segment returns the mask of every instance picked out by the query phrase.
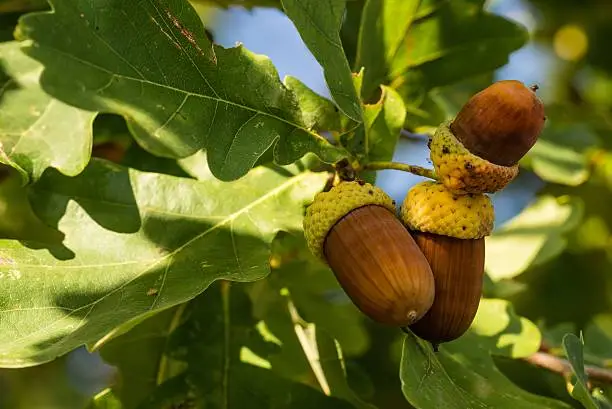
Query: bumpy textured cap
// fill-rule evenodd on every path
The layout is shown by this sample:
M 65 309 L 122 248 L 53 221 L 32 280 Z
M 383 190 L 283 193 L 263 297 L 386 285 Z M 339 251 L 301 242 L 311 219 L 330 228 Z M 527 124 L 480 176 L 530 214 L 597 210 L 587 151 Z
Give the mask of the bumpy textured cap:
M 458 194 L 473 193 L 492 193 L 502 189 L 517 176 L 519 170 L 518 165 L 506 166 L 497 165 L 475 155 L 468 151 L 449 129 L 450 121 L 440 124 L 433 137 L 430 146 L 430 156 L 440 181 L 451 191 Z
M 368 183 L 354 181 L 340 183 L 328 192 L 321 192 L 316 195 L 313 202 L 307 209 L 303 222 L 304 232 L 310 251 L 316 256 L 326 262 L 324 255 L 324 244 L 328 233 L 335 224 L 352 210 L 368 205 L 378 205 L 386 208 L 395 214 L 396 210 L 393 200 L 381 189 Z
M 426 232 L 463 239 L 478 239 L 490 234 L 494 224 L 494 211 L 492 203 L 489 197 L 483 194 L 456 195 L 449 191 L 440 183 L 427 181 L 420 183 L 412 187 L 408 193 L 402 205 L 401 212 L 401 218 L 404 224 L 411 230 Z

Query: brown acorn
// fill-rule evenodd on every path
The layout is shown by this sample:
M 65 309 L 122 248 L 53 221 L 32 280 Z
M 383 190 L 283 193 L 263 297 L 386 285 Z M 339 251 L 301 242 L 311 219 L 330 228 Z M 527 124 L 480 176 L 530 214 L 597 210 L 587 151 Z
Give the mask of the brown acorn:
M 455 194 L 472 194 L 491 193 L 501 190 L 517 176 L 519 171 L 518 162 L 536 142 L 545 122 L 544 106 L 535 93 L 536 87 L 528 88 L 518 81 L 499 81 L 473 96 L 462 108 L 454 120 L 443 122 L 436 130 L 429 144 L 431 158 L 438 180 Z
M 505 166 L 511 166 L 517 163 L 534 145 L 545 124 L 544 105 L 535 93 L 537 86 L 529 88 L 519 81 L 513 80 L 506 80 L 497 82 L 476 94 L 465 104 L 450 125 L 450 129 L 454 135 L 471 153 L 498 165 Z
M 363 182 L 342 182 L 329 191 L 319 193 L 307 210 L 304 221 L 304 230 L 309 247 L 314 254 L 328 264 L 341 286 L 352 301 L 365 315 L 380 323 L 403 327 L 414 323 L 427 312 L 434 300 L 434 280 L 430 266 L 410 234 L 396 216 L 394 202 L 379 188 Z
M 429 233 L 419 232 L 412 232 L 417 244 L 428 260 L 433 271 L 435 282 L 435 301 L 432 307 L 423 318 L 414 324 L 410 325 L 410 329 L 419 337 L 429 341 L 435 345 L 451 341 L 461 336 L 467 331 L 474 319 L 481 299 L 484 274 L 484 265 L 485 247 L 484 238 L 474 239 L 461 239 Z
M 417 322 L 408 327 L 414 334 L 437 345 L 460 337 L 470 326 L 476 314 L 481 296 L 483 283 L 485 248 L 484 237 L 489 234 L 493 227 L 494 213 L 490 199 L 484 195 L 456 195 L 446 189 L 443 184 L 435 182 L 423 182 L 416 185 L 408 192 L 401 209 L 401 218 L 410 231 L 417 244 L 427 259 L 433 273 L 435 282 L 435 300 L 430 310 Z

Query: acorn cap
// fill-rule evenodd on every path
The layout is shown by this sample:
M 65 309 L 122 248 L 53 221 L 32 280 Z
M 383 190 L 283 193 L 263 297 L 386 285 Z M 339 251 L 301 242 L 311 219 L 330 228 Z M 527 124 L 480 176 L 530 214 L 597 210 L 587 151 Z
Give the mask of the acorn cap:
M 445 121 L 437 129 L 430 143 L 430 156 L 439 180 L 450 190 L 457 194 L 476 193 L 491 193 L 501 190 L 518 175 L 519 169 L 518 165 L 510 166 L 503 166 L 495 164 L 472 153 L 456 138 L 449 128 L 450 121 Z
M 400 215 L 403 222 L 410 230 L 425 232 L 462 239 L 478 239 L 490 234 L 494 225 L 494 211 L 492 203 L 489 197 L 483 194 L 456 195 L 445 188 L 442 184 L 432 181 L 425 181 L 417 184 L 410 189 L 403 202 Z
M 381 189 L 363 181 L 340 182 L 329 191 L 317 193 L 312 203 L 307 209 L 303 222 L 304 232 L 310 252 L 325 262 L 323 246 L 328 233 L 337 222 L 351 211 L 366 205 L 379 205 L 394 213 L 396 210 L 394 201 Z
M 530 150 L 535 143 L 544 126 L 545 121 L 544 104 L 535 94 L 536 87 L 529 88 L 519 81 L 511 80 L 505 80 L 496 82 L 472 97 L 462 108 L 450 125 L 450 129 L 458 140 L 472 153 L 495 164 L 505 166 L 513 166 Z

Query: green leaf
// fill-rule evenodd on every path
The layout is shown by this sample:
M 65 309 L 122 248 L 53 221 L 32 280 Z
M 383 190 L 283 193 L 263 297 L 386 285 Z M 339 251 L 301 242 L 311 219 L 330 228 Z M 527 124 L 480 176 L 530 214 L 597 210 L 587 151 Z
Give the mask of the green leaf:
M 42 222 L 33 211 L 28 199 L 28 191 L 22 184 L 22 180 L 19 173 L 12 168 L 0 164 L 0 239 L 33 240 L 48 243 L 60 243 L 64 237 L 62 233 L 50 227 Z M 8 172 L 6 176 L 1 176 L 4 171 Z
M 612 314 L 600 314 L 594 318 L 584 331 L 584 339 L 586 340 L 585 351 L 585 359 L 587 354 L 597 360 L 599 365 L 610 367 L 612 367 Z
M 123 409 L 137 408 L 138 404 L 151 394 L 160 381 L 179 374 L 184 367 L 171 359 L 168 355 L 168 348 L 169 336 L 182 322 L 183 315 L 187 305 L 185 303 L 131 324 L 129 328 L 124 327 L 113 331 L 104 338 L 115 337 L 100 348 L 100 354 L 105 361 L 117 368 L 121 375 L 122 381 L 112 387 L 113 397 L 121 402 Z M 126 331 L 118 337 L 116 333 Z
M 307 129 L 294 94 L 281 84 L 276 70 L 267 57 L 251 53 L 242 46 L 228 49 L 212 44 L 206 36 L 200 18 L 186 0 L 106 0 L 93 6 L 89 0 L 51 1 L 54 12 L 27 15 L 20 21 L 20 31 L 32 42 L 23 50 L 45 65 L 41 80 L 45 90 L 58 99 L 84 109 L 115 113 L 124 116 L 139 144 L 156 156 L 185 157 L 205 148 L 212 172 L 218 178 L 228 181 L 244 176 L 265 152 L 273 147 L 276 164 L 287 165 L 312 151 L 328 162 L 335 162 L 346 153 L 332 145 L 319 135 Z
M 362 97 L 369 100 L 380 84 L 389 84 L 399 92 L 410 109 L 418 108 L 425 98 L 428 91 L 439 86 L 447 85 L 470 76 L 490 71 L 507 63 L 509 53 L 521 47 L 527 40 L 526 31 L 521 27 L 503 18 L 483 11 L 484 0 L 464 0 L 454 1 L 438 0 L 416 1 L 397 0 L 391 1 L 367 0 L 362 16 L 355 69 L 366 67 Z
M 318 0 L 281 0 L 283 8 L 288 17 L 292 20 L 302 39 L 324 70 L 324 74 L 327 85 L 334 100 L 342 112 L 356 122 L 362 122 L 362 110 L 359 97 L 352 83 L 351 70 L 345 55 L 339 34 L 345 9 L 345 0 L 329 0 L 322 6 Z
M 486 239 L 486 248 L 485 267 L 488 275 L 495 281 L 515 277 L 533 266 L 541 264 L 561 254 L 567 245 L 566 234 L 578 226 L 582 218 L 583 212 L 582 202 L 577 198 L 542 196 L 517 216 L 505 224 Z
M 303 379 L 291 379 L 270 364 L 279 349 L 292 349 L 291 342 L 296 336 L 288 307 L 287 298 L 276 294 L 276 301 L 283 299 L 274 317 L 288 320 L 288 329 L 291 334 L 289 343 L 276 339 L 275 334 L 271 334 L 263 321 L 259 321 L 252 315 L 251 310 L 255 302 L 246 297 L 244 285 L 231 285 L 227 282 L 214 284 L 203 294 L 190 302 L 160 313 L 137 324 L 133 329 L 105 344 L 100 351 L 104 359 L 119 369 L 121 382 L 113 386 L 112 393 L 123 404 L 122 409 L 164 407 L 163 403 L 172 402 L 176 404 L 188 401 L 213 405 L 225 399 L 226 407 L 241 407 L 242 397 L 235 391 L 244 389 L 261 396 L 272 396 L 280 385 L 286 385 L 290 394 L 305 393 L 313 398 L 318 395 L 323 403 L 324 397 L 316 384 L 308 388 L 298 385 L 293 382 L 306 383 Z M 321 368 L 323 376 L 335 396 L 352 397 L 355 402 L 360 402 L 350 395 L 342 365 L 340 350 L 331 338 L 312 328 L 300 327 L 307 339 L 309 350 L 318 354 L 319 361 L 314 363 Z M 267 370 L 256 375 L 270 381 L 253 386 L 253 381 L 243 377 L 240 372 L 258 371 L 259 367 Z M 289 367 L 302 364 L 299 360 L 291 360 Z M 280 394 L 288 392 L 281 389 Z M 296 400 L 295 407 L 301 403 Z
M 285 288 L 272 287 L 265 290 L 258 286 L 261 282 L 255 284 L 257 297 L 253 299 L 254 305 L 263 301 L 269 304 L 262 316 L 267 336 L 276 339 L 280 345 L 280 351 L 269 355 L 267 359 L 271 366 L 272 370 L 291 380 L 304 382 L 330 396 L 337 397 L 351 403 L 354 407 L 364 409 L 375 409 L 373 406 L 361 400 L 349 386 L 345 369 L 345 364 L 340 344 L 320 327 L 304 320 L 298 311 L 299 306 L 294 303 L 291 292 Z M 332 308 L 330 314 L 335 313 Z
M 576 254 L 569 248 L 556 258 L 531 270 L 520 277 L 520 281 L 528 285 L 528 290 L 512 297 L 517 309 L 527 315 L 532 319 L 544 322 L 548 325 L 554 325 L 567 322 L 575 324 L 577 328 L 585 328 L 593 316 L 610 311 L 610 301 L 611 297 L 610 288 L 610 259 L 603 251 L 593 251 Z
M 250 284 L 248 291 L 254 306 L 253 315 L 260 320 L 260 331 L 278 342 L 280 350 L 267 358 L 272 370 L 291 380 L 306 383 L 328 394 L 344 399 L 359 408 L 372 409 L 370 405 L 361 400 L 348 385 L 344 356 L 362 355 L 369 347 L 368 337 L 362 315 L 350 301 L 339 286 L 332 272 L 313 256 L 307 248 L 302 235 L 283 234 L 275 240 L 271 260 L 272 272 L 266 279 Z
M 283 168 L 257 168 L 240 180 L 228 184 L 213 178 L 203 181 L 129 170 L 104 161 L 93 160 L 83 173 L 72 179 L 50 171 L 36 184 L 31 187 L 30 200 L 36 212 L 44 222 L 59 229 L 66 237 L 61 245 L 44 245 L 34 242 L 0 241 L 0 366 L 13 367 L 33 365 L 48 361 L 84 343 L 95 342 L 118 325 L 152 311 L 168 308 L 191 299 L 203 291 L 215 280 L 253 281 L 265 277 L 269 271 L 270 244 L 279 230 L 301 231 L 304 205 L 324 186 L 328 174 L 305 171 L 302 163 Z
M 590 174 L 588 153 L 598 145 L 597 137 L 583 126 L 576 125 L 546 132 L 540 137 L 535 145 L 530 151 L 521 165 L 525 165 L 545 181 L 572 186 L 576 186 L 586 182 Z
M 346 133 L 341 140 L 342 144 L 364 164 L 368 162 L 379 161 L 390 161 L 393 157 L 406 116 L 406 110 L 403 100 L 396 91 L 389 87 L 382 86 L 380 99 L 375 104 L 364 104 L 364 122 L 352 132 Z M 376 171 L 367 171 L 360 174 L 364 180 L 374 183 L 376 176 Z M 363 70 L 354 79 L 356 88 L 360 89 L 363 76 Z
M 499 371 L 493 361 L 491 354 L 521 358 L 538 350 L 540 334 L 534 324 L 525 319 L 516 316 L 508 303 L 502 300 L 482 300 L 474 325 L 466 334 L 457 340 L 443 345 L 438 353 L 434 353 L 430 345 L 409 332 L 404 342 L 400 376 L 402 380 L 402 390 L 407 400 L 418 409 L 459 408 L 570 408 L 562 402 L 531 394 L 516 386 Z
M 152 154 L 144 149 L 134 141 L 129 130 L 128 125 L 123 117 L 117 115 L 99 114 L 95 119 L 93 128 L 94 134 L 94 149 L 92 155 L 99 157 L 106 158 L 106 156 L 98 156 L 105 151 L 100 152 L 100 147 L 104 147 L 104 144 L 112 144 L 110 149 L 123 151 L 123 155 L 119 159 L 117 163 L 127 167 L 146 172 L 151 172 L 183 177 L 191 177 L 188 173 L 183 170 L 179 164 L 179 160 L 171 158 L 156 156 Z M 204 162 L 204 166 L 208 167 L 206 160 L 206 154 L 199 151 L 191 156 L 197 156 L 198 160 Z
M 158 408 L 160 401 L 180 403 L 189 401 L 198 407 L 225 408 L 308 408 L 313 407 L 330 408 L 350 408 L 348 404 L 338 399 L 324 395 L 313 388 L 283 379 L 268 368 L 263 367 L 267 356 L 279 348 L 276 343 L 263 337 L 256 329 L 256 322 L 250 314 L 251 303 L 240 285 L 232 285 L 228 282 L 221 282 L 211 286 L 210 290 L 190 303 L 187 309 L 185 322 L 172 333 L 170 344 L 172 358 L 184 361 L 188 368 L 180 375 L 168 379 L 146 400 L 138 408 Z M 172 385 L 170 391 L 176 392 L 168 394 L 167 385 Z M 254 365 L 252 361 L 258 362 L 260 366 Z M 178 384 L 185 385 L 181 389 Z
M 303 117 L 303 123 L 310 129 L 321 131 L 341 130 L 341 126 L 340 122 L 341 118 L 336 107 L 332 102 L 316 93 L 296 78 L 291 76 L 287 76 L 284 81 L 285 84 L 289 90 L 293 91 L 297 98 Z
M 39 83 L 39 78 L 43 68 L 38 62 L 25 55 L 21 50 L 17 42 L 0 43 L 0 161 L 18 170 L 21 174 L 24 183 L 36 181 L 48 167 L 53 167 L 67 175 L 74 176 L 81 172 L 87 164 L 91 150 L 92 139 L 91 126 L 95 114 L 65 104 L 51 97 L 44 92 Z
M 583 342 L 575 334 L 566 334 L 563 339 L 563 347 L 576 379 L 571 392 L 572 396 L 583 404 L 586 409 L 600 409 L 600 407 L 589 391 L 587 386 L 588 378 L 584 370 L 583 347 Z
M 275 316 L 279 303 L 287 304 L 279 295 L 284 288 L 290 292 L 292 301 L 306 321 L 315 324 L 319 330 L 323 331 L 339 342 L 345 355 L 350 356 L 359 356 L 366 352 L 371 343 L 365 325 L 364 316 L 348 298 L 338 283 L 333 272 L 329 268 L 314 257 L 307 248 L 303 235 L 291 234 L 282 234 L 274 242 L 271 260 L 272 272 L 267 279 L 253 283 L 251 292 L 255 305 L 254 314 L 260 319 L 264 320 Z
M 393 157 L 395 150 L 406 115 L 406 111 L 403 100 L 396 91 L 389 87 L 383 86 L 381 98 L 376 104 L 370 105 L 365 105 L 364 120 L 366 128 L 367 141 L 366 142 L 366 154 L 369 161 L 390 161 Z
M 387 83 L 388 71 L 399 49 L 403 44 L 422 2 L 418 0 L 392 0 L 388 1 L 378 0 L 366 0 L 361 16 L 361 20 L 355 66 L 356 70 L 365 67 L 364 85 L 361 90 L 362 96 L 366 97 L 371 95 L 378 85 Z

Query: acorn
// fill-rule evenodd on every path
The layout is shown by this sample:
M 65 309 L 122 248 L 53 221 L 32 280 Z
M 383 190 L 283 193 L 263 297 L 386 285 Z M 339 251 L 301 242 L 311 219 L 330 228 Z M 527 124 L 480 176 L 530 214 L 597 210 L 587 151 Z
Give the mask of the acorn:
M 507 80 L 496 82 L 472 97 L 462 108 L 454 120 L 442 123 L 435 133 L 430 143 L 431 159 L 440 180 L 450 190 L 457 194 L 474 193 L 492 193 L 502 189 L 518 175 L 518 161 L 533 147 L 544 126 L 545 121 L 544 106 L 542 102 L 536 95 L 537 86 L 529 88 L 519 81 Z
M 379 323 L 402 327 L 415 323 L 429 310 L 434 300 L 434 279 L 429 263 L 410 234 L 396 216 L 395 203 L 383 190 L 363 181 L 342 181 L 328 192 L 321 192 L 316 195 L 312 204 L 307 208 L 304 220 L 304 232 L 310 251 L 330 267 L 340 285 L 351 300 L 366 316 Z
M 475 318 L 482 292 L 484 273 L 485 246 L 484 237 L 491 233 L 494 222 L 494 211 L 490 198 L 483 194 L 457 195 L 448 190 L 440 183 L 430 181 L 420 183 L 411 188 L 401 206 L 401 218 L 425 256 L 433 272 L 435 283 L 435 301 L 424 317 L 417 322 L 408 326 L 413 333 L 421 338 L 431 342 L 436 347 L 441 343 L 452 341 L 465 333 Z

